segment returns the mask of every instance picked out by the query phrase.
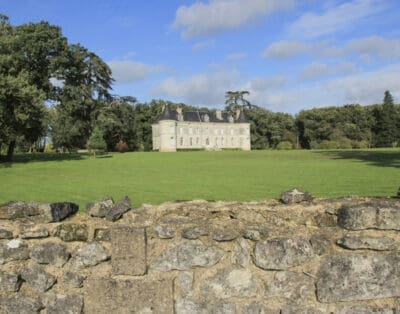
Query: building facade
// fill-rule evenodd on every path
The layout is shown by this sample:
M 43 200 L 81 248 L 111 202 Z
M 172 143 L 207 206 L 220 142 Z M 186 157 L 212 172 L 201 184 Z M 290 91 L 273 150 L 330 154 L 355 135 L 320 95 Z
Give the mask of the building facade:
M 177 107 L 175 111 L 166 106 L 157 122 L 152 125 L 153 150 L 157 150 L 161 152 L 173 152 L 182 149 L 200 149 L 211 150 L 232 149 L 251 150 L 250 139 L 250 126 L 242 110 L 238 111 L 235 118 L 225 112 L 217 111 L 215 116 L 205 112 L 183 112 L 181 107 Z

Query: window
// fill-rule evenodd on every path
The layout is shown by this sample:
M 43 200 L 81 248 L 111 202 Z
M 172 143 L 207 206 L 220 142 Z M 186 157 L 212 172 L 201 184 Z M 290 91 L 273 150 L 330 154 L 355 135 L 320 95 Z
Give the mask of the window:
M 208 147 L 209 143 L 209 138 L 206 138 L 206 144 Z
M 199 143 L 199 138 L 197 136 L 196 141 L 196 145 L 200 144 Z
M 189 134 L 192 135 L 193 133 L 193 129 L 191 128 L 189 128 Z
M 221 129 L 221 135 L 224 135 L 224 129 Z
M 172 126 L 170 128 L 170 134 L 174 134 L 175 132 L 175 128 L 176 127 Z
M 175 145 L 174 137 L 170 137 L 170 145 L 173 146 Z
M 180 140 L 180 146 L 183 146 L 183 137 L 181 137 Z
M 234 135 L 234 129 L 232 129 L 234 128 L 230 129 L 230 134 L 233 135 Z
M 180 127 L 179 130 L 179 134 L 182 135 L 183 135 L 183 127 Z
M 192 138 L 190 138 L 190 146 L 192 146 L 193 145 Z
M 234 146 L 234 138 L 232 136 L 231 141 L 231 146 Z

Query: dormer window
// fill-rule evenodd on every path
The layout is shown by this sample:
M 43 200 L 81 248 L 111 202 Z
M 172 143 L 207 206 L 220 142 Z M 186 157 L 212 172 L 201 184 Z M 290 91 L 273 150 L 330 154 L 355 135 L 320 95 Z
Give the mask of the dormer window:
M 230 115 L 229 115 L 228 119 L 229 123 L 233 123 L 234 121 L 233 117 Z
M 209 122 L 209 116 L 210 115 L 206 114 L 203 116 L 204 122 Z

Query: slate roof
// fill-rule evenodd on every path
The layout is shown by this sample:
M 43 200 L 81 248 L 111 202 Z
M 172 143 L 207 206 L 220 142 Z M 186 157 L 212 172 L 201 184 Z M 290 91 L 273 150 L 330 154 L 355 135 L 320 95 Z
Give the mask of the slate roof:
M 229 114 L 226 112 L 222 112 L 221 117 L 223 118 L 220 120 L 214 115 L 210 113 L 206 112 L 192 111 L 183 112 L 183 121 L 192 122 L 202 122 L 225 123 L 229 123 Z M 178 121 L 178 113 L 177 111 L 166 106 L 161 115 L 158 121 L 165 120 L 173 120 Z M 248 121 L 244 113 L 241 109 L 238 120 L 234 120 L 234 123 L 247 123 Z M 209 119 L 210 120 L 206 121 L 207 114 Z

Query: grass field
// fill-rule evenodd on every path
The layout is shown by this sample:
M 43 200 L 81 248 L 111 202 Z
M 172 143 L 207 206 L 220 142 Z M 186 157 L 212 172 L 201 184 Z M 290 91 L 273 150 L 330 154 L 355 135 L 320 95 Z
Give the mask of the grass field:
M 394 196 L 400 184 L 400 149 L 387 149 L 386 150 L 342 151 L 229 151 L 219 152 L 139 153 L 111 154 L 95 159 L 85 155 L 75 154 L 50 154 L 18 155 L 15 162 L 11 164 L 0 164 L 0 202 L 15 200 L 31 200 L 43 202 L 67 200 L 77 202 L 83 208 L 85 204 L 109 194 L 117 199 L 128 194 L 135 206 L 145 203 L 157 204 L 165 201 L 198 199 L 215 200 L 234 200 L 241 201 L 260 200 L 279 197 L 280 193 L 293 187 L 300 187 L 319 197 L 333 197 L 354 195 L 365 196 Z

